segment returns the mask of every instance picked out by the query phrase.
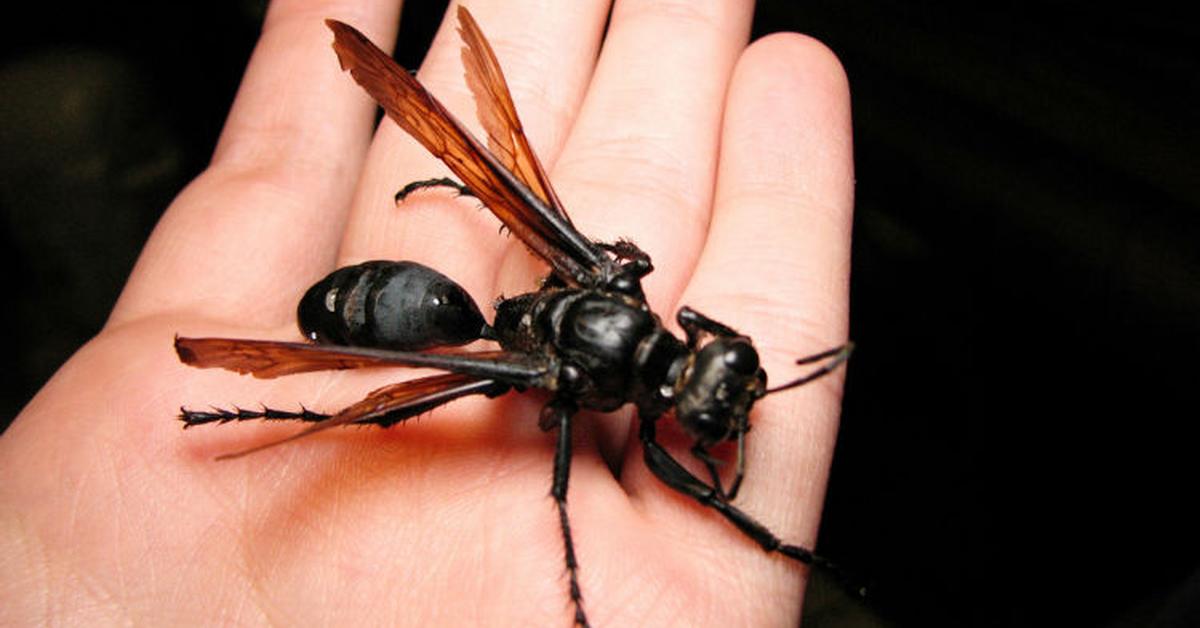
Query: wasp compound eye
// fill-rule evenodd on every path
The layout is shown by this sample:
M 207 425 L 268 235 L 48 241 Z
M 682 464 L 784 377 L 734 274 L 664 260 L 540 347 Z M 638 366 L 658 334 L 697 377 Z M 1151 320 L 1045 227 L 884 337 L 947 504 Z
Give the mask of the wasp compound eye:
M 759 365 L 759 358 L 755 349 L 747 343 L 740 342 L 731 345 L 725 352 L 723 356 L 724 363 L 734 371 L 744 375 L 753 375 L 758 371 Z

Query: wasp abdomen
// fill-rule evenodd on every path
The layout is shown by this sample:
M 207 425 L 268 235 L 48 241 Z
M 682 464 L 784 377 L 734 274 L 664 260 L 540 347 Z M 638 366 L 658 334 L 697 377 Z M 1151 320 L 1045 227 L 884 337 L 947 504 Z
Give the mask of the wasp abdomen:
M 412 351 L 438 346 L 460 345 L 480 338 L 487 326 L 475 302 L 460 285 L 435 270 L 414 262 L 402 261 L 370 261 L 336 270 L 307 290 L 298 307 L 299 326 L 306 337 L 317 342 Z

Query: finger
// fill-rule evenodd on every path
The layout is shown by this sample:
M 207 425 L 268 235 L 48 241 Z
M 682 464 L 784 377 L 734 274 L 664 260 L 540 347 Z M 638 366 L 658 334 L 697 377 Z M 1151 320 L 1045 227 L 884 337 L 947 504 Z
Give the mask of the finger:
M 848 92 L 845 77 L 835 57 L 818 42 L 796 35 L 776 35 L 754 43 L 740 59 L 728 95 L 712 226 L 695 272 L 680 301 L 752 337 L 774 383 L 783 383 L 805 372 L 793 360 L 845 342 L 847 329 L 849 245 L 853 191 L 853 174 Z M 788 541 L 812 546 L 837 424 L 841 370 L 813 384 L 763 399 L 755 405 L 747 446 L 746 481 L 737 502 Z M 644 471 L 631 472 L 631 482 L 650 482 Z M 762 552 L 731 534 L 751 554 Z
M 393 194 L 410 181 L 449 175 L 447 170 L 388 119 L 376 134 L 339 256 L 343 264 L 375 258 L 410 259 L 431 265 L 463 284 L 472 294 L 493 296 L 495 272 L 507 240 L 496 235 L 500 224 L 473 199 L 456 199 L 447 192 L 427 191 L 411 195 L 399 208 L 393 206 Z M 543 163 L 549 168 L 580 101 L 598 49 L 607 9 L 605 1 L 541 3 L 490 0 L 470 3 L 470 9 L 500 62 L 528 137 Z M 485 137 L 477 121 L 476 104 L 465 83 L 455 6 L 451 6 L 418 76 L 427 89 L 479 137 Z
M 628 236 L 652 256 L 657 269 L 645 282 L 652 304 L 660 308 L 674 300 L 701 245 L 707 227 L 724 95 L 731 70 L 747 39 L 753 6 L 749 1 L 666 2 L 645 0 L 623 0 L 615 4 L 607 37 L 586 101 L 554 173 L 562 197 L 582 231 L 605 242 Z
M 323 17 L 348 17 L 389 33 L 394 27 L 399 3 L 280 0 L 272 5 L 209 168 L 176 199 L 155 229 L 111 318 L 110 324 L 161 311 L 192 309 L 214 318 L 237 318 L 240 322 L 274 324 L 293 319 L 296 299 L 308 285 L 331 266 L 344 221 L 344 215 L 370 136 L 373 110 L 370 101 L 340 73 Z

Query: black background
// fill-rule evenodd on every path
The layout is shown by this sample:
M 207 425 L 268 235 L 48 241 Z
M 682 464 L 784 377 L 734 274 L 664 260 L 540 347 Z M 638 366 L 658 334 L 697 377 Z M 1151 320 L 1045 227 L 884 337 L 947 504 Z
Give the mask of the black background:
M 852 82 L 858 179 L 851 333 L 860 346 L 850 365 L 844 416 L 820 547 L 874 584 L 866 607 L 848 605 L 819 583 L 810 599 L 808 625 L 1025 626 L 1200 625 L 1196 500 L 1196 358 L 1200 344 L 1200 169 L 1196 95 L 1200 81 L 1193 23 L 1158 7 L 1133 12 L 1068 1 L 986 8 L 949 3 L 761 2 L 754 35 L 793 29 L 820 37 L 840 55 Z M 158 214 L 207 161 L 258 31 L 263 4 L 247 1 L 218 3 L 45 3 L 24 19 L 6 18 L 0 74 L 0 191 L 6 341 L 0 417 L 11 418 L 73 350 L 99 329 Z M 443 11 L 442 3 L 412 2 L 406 10 L 397 57 L 416 67 Z

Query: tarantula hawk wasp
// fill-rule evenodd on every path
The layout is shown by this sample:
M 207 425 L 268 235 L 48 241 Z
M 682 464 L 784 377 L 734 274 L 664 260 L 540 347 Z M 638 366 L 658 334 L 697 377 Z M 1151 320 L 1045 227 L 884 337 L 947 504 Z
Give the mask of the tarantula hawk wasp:
M 340 63 L 396 123 L 448 166 L 466 187 L 452 185 L 476 197 L 552 271 L 536 291 L 498 301 L 493 324 L 488 325 L 464 289 L 438 272 L 416 263 L 375 261 L 339 269 L 309 289 L 298 306 L 299 326 L 309 342 L 176 337 L 178 357 L 189 366 L 222 368 L 265 379 L 309 371 L 388 366 L 432 367 L 445 373 L 388 385 L 336 413 L 274 410 L 180 410 L 185 427 L 232 420 L 287 419 L 312 423 L 293 436 L 223 457 L 237 457 L 339 425 L 355 424 L 393 425 L 467 395 L 497 396 L 513 390 L 544 389 L 552 395 L 538 419 L 542 430 L 558 429 L 551 493 L 558 511 L 575 623 L 587 626 L 577 575 L 578 569 L 566 506 L 573 415 L 581 408 L 606 412 L 632 402 L 641 417 L 639 434 L 647 466 L 663 483 L 715 510 L 764 549 L 805 563 L 830 566 L 807 548 L 785 543 L 745 512 L 732 505 L 744 476 L 744 445 L 750 407 L 763 396 L 797 387 L 828 373 L 849 357 L 849 344 L 797 360 L 797 364 L 823 364 L 794 381 L 770 389 L 750 338 L 685 306 L 676 317 L 687 338 L 678 340 L 648 308 L 639 280 L 652 271 L 651 258 L 631 242 L 597 243 L 575 230 L 525 136 L 497 60 L 469 11 L 458 9 L 467 79 L 477 102 L 489 142 L 486 148 L 405 70 L 351 26 L 328 19 Z M 670 411 L 695 442 L 692 452 L 708 470 L 708 482 L 687 471 L 656 439 L 656 420 Z M 724 487 L 709 448 L 726 439 L 737 443 L 734 479 Z M 479 339 L 495 340 L 501 349 L 484 351 L 444 350 Z M 413 184 L 417 187 L 446 184 L 440 180 Z

